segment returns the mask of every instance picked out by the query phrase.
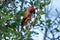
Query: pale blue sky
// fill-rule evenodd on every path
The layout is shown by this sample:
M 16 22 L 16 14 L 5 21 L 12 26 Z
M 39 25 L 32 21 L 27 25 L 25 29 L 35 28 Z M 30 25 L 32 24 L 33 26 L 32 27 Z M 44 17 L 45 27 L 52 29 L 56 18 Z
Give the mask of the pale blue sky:
M 56 18 L 57 14 L 55 10 L 57 8 L 60 13 L 60 0 L 51 0 L 51 4 L 49 4 L 48 8 L 49 6 L 48 10 L 49 10 L 51 6 L 52 8 L 52 9 L 50 13 L 48 15 L 50 19 L 54 20 Z M 38 35 L 36 35 L 32 34 L 32 38 L 35 40 L 43 40 L 44 30 L 43 32 L 39 29 L 31 29 L 34 31 L 40 34 Z M 44 17 L 46 16 L 44 15 L 42 15 L 42 17 L 42 19 L 45 20 L 45 18 L 43 18 Z M 52 38 L 51 33 L 49 36 Z M 25 5 L 26 7 L 29 7 L 27 6 L 26 5 L 30 5 L 28 4 Z M 21 8 L 16 9 L 19 11 L 20 9 Z M 26 0 L 28 1 L 30 0 Z M 56 35 L 57 37 L 57 34 Z
M 52 9 L 50 13 L 49 14 L 50 19 L 54 20 L 56 18 L 57 14 L 55 10 L 57 8 L 60 13 L 60 0 L 52 0 L 51 4 L 47 7 L 53 7 L 52 8 Z M 44 31 L 43 33 L 42 31 L 38 29 L 34 29 L 34 32 L 35 30 L 38 34 L 39 32 L 39 35 L 34 35 L 33 38 L 35 40 L 43 40 Z M 52 38 L 52 36 L 53 35 L 49 34 L 49 37 Z M 56 38 L 58 36 L 58 32 L 55 36 Z M 44 21 L 44 17 L 43 19 L 44 15 L 43 14 L 42 18 Z M 52 5 L 53 6 L 51 6 L 51 5 Z M 48 9 L 49 9 L 50 8 L 48 8 Z M 37 37 L 36 38 L 36 36 L 37 36 Z

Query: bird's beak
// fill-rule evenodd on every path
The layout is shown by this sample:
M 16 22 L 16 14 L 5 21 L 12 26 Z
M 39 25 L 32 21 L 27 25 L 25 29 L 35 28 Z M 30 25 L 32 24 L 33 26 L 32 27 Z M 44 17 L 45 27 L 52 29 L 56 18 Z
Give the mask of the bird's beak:
M 35 11 L 32 13 L 35 14 Z

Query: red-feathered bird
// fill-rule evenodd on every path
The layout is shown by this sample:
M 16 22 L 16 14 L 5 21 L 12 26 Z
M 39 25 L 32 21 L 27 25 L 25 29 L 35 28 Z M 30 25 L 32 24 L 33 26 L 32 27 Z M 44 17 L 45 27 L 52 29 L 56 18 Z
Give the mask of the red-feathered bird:
M 24 14 L 23 17 L 21 24 L 22 28 L 21 26 L 21 30 L 25 24 L 26 26 L 27 24 L 31 19 L 32 13 L 35 13 L 35 8 L 34 7 L 31 7 L 27 8 L 27 9 Z

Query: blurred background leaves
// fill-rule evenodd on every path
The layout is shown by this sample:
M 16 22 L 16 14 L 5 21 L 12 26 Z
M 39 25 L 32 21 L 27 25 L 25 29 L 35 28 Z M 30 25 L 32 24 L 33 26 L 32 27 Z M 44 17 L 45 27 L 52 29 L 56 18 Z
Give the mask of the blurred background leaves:
M 19 28 L 21 24 L 22 18 L 21 18 L 25 11 L 24 2 L 25 2 L 25 0 L 18 0 L 17 2 L 16 0 L 11 0 L 9 1 L 9 0 L 5 0 L 5 1 L 0 2 L 1 5 L 0 6 L 1 9 L 0 9 L 0 40 L 4 39 L 7 40 L 7 39 L 10 40 L 11 39 L 11 40 L 20 40 L 21 39 L 21 35 L 20 35 Z M 38 19 L 40 23 L 39 23 L 39 26 L 40 24 L 43 24 L 44 21 L 40 20 L 41 19 L 41 15 L 46 14 L 44 11 L 42 11 L 44 7 L 50 3 L 50 0 L 49 0 L 45 2 L 43 1 L 43 2 L 38 2 L 39 0 L 38 1 L 34 0 L 32 1 L 32 0 L 30 0 L 30 2 L 28 2 L 31 6 L 34 6 L 38 8 L 36 14 L 38 16 L 35 18 L 35 20 L 30 23 L 31 24 L 31 26 L 36 26 L 38 24 Z M 24 34 L 22 35 L 22 40 L 31 40 L 31 35 L 32 33 L 39 34 L 35 32 L 27 31 L 27 29 L 25 30 L 23 28 Z M 47 20 L 46 23 L 48 23 L 48 26 L 50 26 L 50 20 Z M 20 9 L 18 12 L 17 8 Z M 16 5 L 19 4 L 21 2 L 21 4 L 20 5 Z M 9 7 L 8 5 L 10 5 Z M 18 8 L 19 6 L 20 8 Z M 43 29 L 40 29 L 43 30 Z M 56 30 L 58 31 L 57 29 Z M 5 3 L 7 3 L 5 4 Z M 10 6 L 12 6 L 10 7 Z M 40 9 L 38 10 L 38 9 Z M 29 5 L 28 6 L 29 6 Z

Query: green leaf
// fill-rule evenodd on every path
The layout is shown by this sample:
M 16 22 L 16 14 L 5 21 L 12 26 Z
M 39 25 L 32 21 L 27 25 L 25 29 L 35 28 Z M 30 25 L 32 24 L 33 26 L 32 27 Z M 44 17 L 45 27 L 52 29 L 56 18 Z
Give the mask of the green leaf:
M 40 20 L 40 24 L 43 24 L 43 22 L 44 21 Z
M 37 20 L 34 20 L 31 24 L 33 27 L 37 22 Z
M 34 5 L 36 5 L 36 1 L 35 0 Z
M 30 4 L 33 5 L 33 3 L 34 2 L 30 1 Z
M 45 29 L 41 28 L 42 31 Z
M 48 26 L 48 28 L 52 27 L 50 26 L 51 24 L 51 20 L 46 20 L 46 22 Z
M 50 20 L 46 20 L 46 23 L 50 23 L 52 21 Z
M 32 33 L 36 34 L 40 34 L 34 31 L 32 31 Z
M 40 6 L 39 4 L 40 9 L 44 9 L 42 8 L 46 6 L 45 5 L 44 3 L 40 3 Z
M 19 3 L 17 0 L 16 3 Z
M 8 14 L 10 11 L 9 9 L 8 11 L 8 9 L 4 7 L 3 10 L 3 12 Z
M 45 2 L 45 6 L 46 5 L 50 4 L 51 0 L 47 0 L 49 1 Z
M 20 0 L 22 2 L 25 0 Z
M 43 10 L 43 6 L 44 7 L 50 3 L 50 0 L 43 2 L 41 2 L 39 6 L 41 10 L 42 8 Z
M 58 32 L 60 32 L 60 30 L 57 28 L 54 29 Z

